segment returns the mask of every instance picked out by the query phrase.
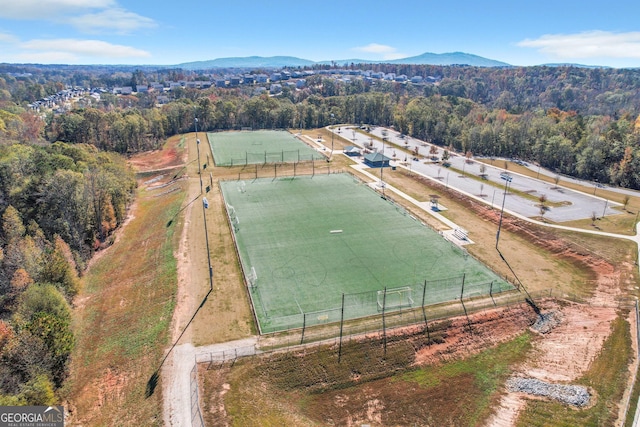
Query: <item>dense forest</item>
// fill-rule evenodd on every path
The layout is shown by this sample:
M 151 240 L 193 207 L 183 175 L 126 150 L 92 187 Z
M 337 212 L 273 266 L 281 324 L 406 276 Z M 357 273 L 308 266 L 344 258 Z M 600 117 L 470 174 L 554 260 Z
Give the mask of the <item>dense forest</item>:
M 255 87 L 195 89 L 183 87 L 167 93 L 171 102 L 157 107 L 154 94 L 115 95 L 104 91 L 99 103 L 87 97 L 69 108 L 34 112 L 28 104 L 72 86 L 101 87 L 211 78 L 208 74 L 170 70 L 121 70 L 110 68 L 47 66 L 0 66 L 0 404 L 53 404 L 55 390 L 62 385 L 66 374 L 67 360 L 74 343 L 70 307 L 79 286 L 79 277 L 95 250 L 108 243 L 111 233 L 123 221 L 136 184 L 123 156 L 160 147 L 169 136 L 194 130 L 195 116 L 203 132 L 235 129 L 314 128 L 343 123 L 391 126 L 408 135 L 454 150 L 479 156 L 501 156 L 534 162 L 563 174 L 640 190 L 640 70 L 565 67 L 491 68 L 377 64 L 363 67 L 375 71 L 433 78 L 434 84 L 415 84 L 390 80 L 338 79 L 328 73 L 309 76 L 303 90 L 284 85 L 280 96 L 255 95 Z
M 79 290 L 79 275 L 94 251 L 108 239 L 114 229 L 123 221 L 135 187 L 135 181 L 123 158 L 115 153 L 101 152 L 89 145 L 57 143 L 42 146 L 16 143 L 0 145 L 0 405 L 48 405 L 56 403 L 54 391 L 61 386 L 66 376 L 68 357 L 74 345 L 70 307 L 73 297 Z
M 496 156 L 513 157 L 537 163 L 560 173 L 611 184 L 640 189 L 640 70 L 564 67 L 541 67 L 481 68 L 476 67 L 378 64 L 366 67 L 378 71 L 437 77 L 438 84 L 411 84 L 384 80 L 368 81 L 360 78 L 345 82 L 326 75 L 317 74 L 307 78 L 307 87 L 299 91 L 286 86 L 281 96 L 253 95 L 253 87 L 197 89 L 181 88 L 172 92 L 173 102 L 156 107 L 150 94 L 119 96 L 107 94 L 100 103 L 59 114 L 49 113 L 42 121 L 26 109 L 25 104 L 60 87 L 64 77 L 51 71 L 23 78 L 0 76 L 0 134 L 4 140 L 21 141 L 45 140 L 89 144 L 101 149 L 126 154 L 156 148 L 169 136 L 193 130 L 194 117 L 198 117 L 201 129 L 207 131 L 252 128 L 315 128 L 337 123 L 347 123 L 392 126 L 408 135 L 478 156 Z M 73 82 L 93 85 L 115 83 L 139 84 L 172 79 L 202 79 L 201 75 L 170 70 L 145 73 L 139 71 L 98 75 L 77 71 L 67 78 Z

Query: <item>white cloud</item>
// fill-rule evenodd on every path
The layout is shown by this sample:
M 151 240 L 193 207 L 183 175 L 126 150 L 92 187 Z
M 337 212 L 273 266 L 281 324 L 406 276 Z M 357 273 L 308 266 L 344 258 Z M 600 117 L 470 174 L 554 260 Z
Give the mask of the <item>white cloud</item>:
M 12 34 L 0 32 L 0 43 L 14 43 L 18 41 L 18 39 L 14 36 Z
M 543 53 L 559 58 L 640 58 L 640 32 L 617 33 L 602 31 L 591 31 L 574 34 L 552 34 L 544 35 L 536 39 L 527 39 L 517 43 L 518 46 L 534 48 Z
M 381 54 L 392 53 L 396 51 L 396 49 L 390 46 L 374 43 L 368 44 L 370 45 L 355 48 L 355 50 L 361 51 L 363 52 Z
M 125 58 L 134 57 L 139 58 L 152 56 L 149 52 L 128 46 L 121 45 L 117 45 L 98 40 L 57 39 L 47 40 L 40 40 L 36 39 L 20 43 L 19 47 L 23 49 L 40 51 L 42 53 L 26 54 L 31 56 L 42 57 L 49 55 L 72 55 L 77 58 L 78 55 L 95 58 Z M 42 63 L 42 60 L 37 61 Z
M 112 0 L 0 0 L 0 17 L 5 18 L 22 20 L 49 19 L 71 12 L 77 12 L 82 10 L 101 9 L 114 7 L 116 3 Z
M 106 31 L 113 30 L 121 34 L 127 34 L 139 29 L 148 28 L 146 29 L 158 27 L 154 20 L 120 8 L 112 8 L 96 13 L 73 17 L 70 18 L 66 21 L 81 31 L 88 33 L 98 33 Z
M 391 46 L 374 43 L 370 43 L 369 45 L 353 48 L 355 51 L 368 53 L 373 54 L 380 56 L 385 60 L 390 60 L 402 58 L 407 55 L 401 53 L 397 51 L 397 49 Z
M 115 0 L 0 0 L 0 18 L 19 20 L 42 20 L 64 25 L 71 25 L 86 33 L 100 33 L 108 31 L 114 31 L 119 34 L 129 34 L 136 30 L 153 28 L 157 27 L 157 23 L 152 19 L 127 10 L 119 6 Z

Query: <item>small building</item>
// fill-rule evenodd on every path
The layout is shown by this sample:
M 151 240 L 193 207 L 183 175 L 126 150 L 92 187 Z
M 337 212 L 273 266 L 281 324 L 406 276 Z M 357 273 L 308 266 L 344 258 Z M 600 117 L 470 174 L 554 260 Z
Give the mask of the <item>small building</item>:
M 356 157 L 361 155 L 362 154 L 360 148 L 355 146 L 346 146 L 343 151 L 344 154 L 351 157 Z
M 282 92 L 282 85 L 280 84 L 274 83 L 270 85 L 269 93 L 273 95 L 278 94 Z
M 389 167 L 389 161 L 392 159 L 378 152 L 373 153 L 369 153 L 364 156 L 364 163 L 369 167 L 374 168 Z

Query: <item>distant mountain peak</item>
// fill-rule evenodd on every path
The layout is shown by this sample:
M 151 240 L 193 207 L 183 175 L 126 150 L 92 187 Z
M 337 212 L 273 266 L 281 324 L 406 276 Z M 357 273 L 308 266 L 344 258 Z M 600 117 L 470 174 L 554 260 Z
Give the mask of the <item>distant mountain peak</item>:
M 500 67 L 511 66 L 506 63 L 463 52 L 455 52 L 438 54 L 427 52 L 417 56 L 393 60 L 362 60 L 358 59 L 344 60 L 332 60 L 317 62 L 290 56 L 279 56 L 265 57 L 257 56 L 220 58 L 212 60 L 191 62 L 175 65 L 179 68 L 195 70 L 214 68 L 275 68 L 311 66 L 317 64 L 325 64 L 378 63 L 401 64 L 434 65 L 464 65 L 484 67 Z
M 455 52 L 438 54 L 427 52 L 417 56 L 389 61 L 389 63 L 404 64 L 437 65 L 465 65 L 485 67 L 500 67 L 509 66 L 511 64 L 482 57 L 477 55 L 461 52 Z

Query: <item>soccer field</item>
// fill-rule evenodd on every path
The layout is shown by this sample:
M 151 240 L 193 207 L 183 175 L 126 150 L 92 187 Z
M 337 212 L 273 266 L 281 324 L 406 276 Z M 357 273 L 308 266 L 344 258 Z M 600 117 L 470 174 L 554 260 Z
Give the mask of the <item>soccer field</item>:
M 230 166 L 284 162 L 289 163 L 316 160 L 324 158 L 321 154 L 298 139 L 290 133 L 285 131 L 247 131 L 207 133 L 216 166 Z
M 514 288 L 468 254 L 410 216 L 400 207 L 382 198 L 374 191 L 347 173 L 306 177 L 220 182 L 234 232 L 238 250 L 256 315 L 262 333 L 288 329 L 314 324 L 340 321 L 344 294 L 344 319 L 352 319 L 379 313 L 383 305 L 389 311 L 421 306 L 423 298 L 426 305 L 458 299 L 464 285 L 464 297 L 506 291 Z

